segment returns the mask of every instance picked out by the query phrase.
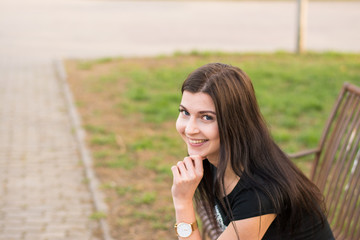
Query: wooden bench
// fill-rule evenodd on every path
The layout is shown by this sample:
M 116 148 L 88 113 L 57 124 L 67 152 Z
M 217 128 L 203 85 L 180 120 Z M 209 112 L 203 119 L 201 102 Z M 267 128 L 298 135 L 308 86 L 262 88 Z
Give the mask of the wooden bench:
M 325 197 L 325 201 L 328 212 L 328 220 L 334 233 L 336 239 L 360 239 L 360 226 L 359 222 L 360 212 L 360 202 L 359 198 L 360 188 L 360 94 L 360 88 L 345 82 L 324 129 L 321 139 L 317 148 L 304 151 L 289 156 L 292 158 L 297 158 L 312 154 L 314 154 L 314 161 L 311 178 L 323 193 Z

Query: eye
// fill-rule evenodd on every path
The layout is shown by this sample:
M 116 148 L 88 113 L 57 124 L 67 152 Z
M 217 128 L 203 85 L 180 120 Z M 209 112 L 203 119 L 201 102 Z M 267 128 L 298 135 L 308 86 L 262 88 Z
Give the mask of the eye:
M 182 115 L 189 116 L 190 114 L 190 113 L 183 109 L 179 109 L 179 111 Z
M 202 117 L 203 119 L 208 121 L 213 120 L 213 117 L 208 115 L 205 115 Z

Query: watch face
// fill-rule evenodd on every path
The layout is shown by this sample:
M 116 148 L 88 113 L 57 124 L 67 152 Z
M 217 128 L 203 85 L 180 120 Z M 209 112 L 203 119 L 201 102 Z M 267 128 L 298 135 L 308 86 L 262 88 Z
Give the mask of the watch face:
M 189 237 L 191 235 L 192 231 L 191 225 L 187 223 L 179 223 L 177 226 L 177 232 L 180 237 Z

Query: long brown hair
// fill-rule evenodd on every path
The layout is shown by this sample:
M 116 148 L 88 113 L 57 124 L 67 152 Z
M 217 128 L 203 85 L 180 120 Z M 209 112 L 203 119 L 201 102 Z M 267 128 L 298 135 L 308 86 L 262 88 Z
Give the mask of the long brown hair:
M 196 199 L 197 203 L 205 204 L 207 213 L 212 223 L 216 224 L 214 212 L 214 198 L 222 199 L 220 192 L 224 192 L 224 174 L 229 161 L 234 172 L 242 178 L 246 178 L 255 191 L 260 191 L 271 199 L 275 209 L 281 230 L 290 227 L 291 233 L 296 230 L 302 217 L 302 212 L 316 213 L 323 220 L 322 212 L 323 202 L 322 195 L 316 186 L 303 174 L 277 145 L 272 138 L 267 126 L 261 114 L 250 78 L 239 68 L 219 63 L 210 63 L 197 69 L 188 76 L 182 86 L 182 92 L 187 91 L 194 93 L 201 92 L 208 94 L 214 102 L 217 117 L 220 140 L 220 158 L 217 168 L 216 180 L 213 179 L 209 162 L 204 160 L 204 176 L 197 190 Z M 230 220 L 234 220 L 228 205 L 223 203 Z M 259 183 L 255 174 L 267 183 L 266 187 Z

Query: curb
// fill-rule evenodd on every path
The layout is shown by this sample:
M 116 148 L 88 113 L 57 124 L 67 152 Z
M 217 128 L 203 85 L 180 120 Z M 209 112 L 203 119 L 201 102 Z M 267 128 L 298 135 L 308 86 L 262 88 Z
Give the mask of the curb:
M 65 99 L 72 125 L 75 133 L 75 137 L 77 142 L 80 153 L 80 156 L 85 169 L 86 177 L 88 181 L 88 186 L 90 190 L 94 203 L 95 211 L 105 213 L 107 216 L 108 212 L 108 206 L 106 205 L 104 200 L 105 198 L 103 194 L 99 189 L 99 182 L 93 170 L 93 160 L 89 151 L 86 145 L 85 140 L 86 135 L 85 131 L 82 127 L 80 115 L 78 113 L 74 103 L 74 99 L 67 81 L 67 75 L 62 60 L 58 59 L 53 62 L 54 67 L 55 75 L 59 82 L 61 86 Z M 106 219 L 101 218 L 99 221 L 102 234 L 103 240 L 113 240 L 110 234 L 110 229 Z

